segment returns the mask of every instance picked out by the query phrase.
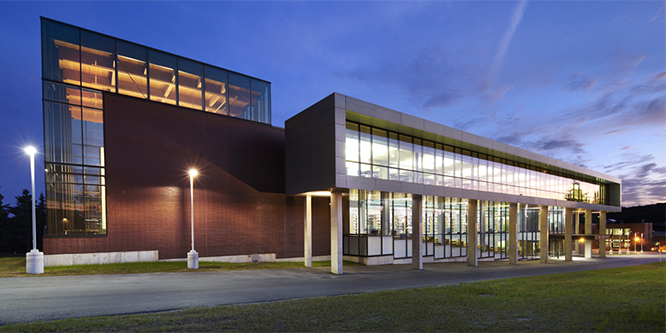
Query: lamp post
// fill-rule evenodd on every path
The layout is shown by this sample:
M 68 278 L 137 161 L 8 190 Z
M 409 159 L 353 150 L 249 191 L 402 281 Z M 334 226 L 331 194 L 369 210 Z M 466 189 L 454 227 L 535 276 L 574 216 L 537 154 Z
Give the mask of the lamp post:
M 635 233 L 634 244 L 634 254 L 637 254 L 637 244 L 638 240 L 637 233 Z
M 190 186 L 191 208 L 191 251 L 187 255 L 188 269 L 198 269 L 198 254 L 194 248 L 194 223 L 193 190 L 193 179 L 197 176 L 198 172 L 194 169 L 189 170 Z
M 644 254 L 643 247 L 643 241 L 644 233 L 641 233 L 641 240 L 640 238 L 641 245 L 641 249 L 640 253 L 643 254 Z
M 42 252 L 37 249 L 36 230 L 36 212 L 35 189 L 34 155 L 37 153 L 36 148 L 29 146 L 23 149 L 30 156 L 31 176 L 32 219 L 32 241 L 33 247 L 31 251 L 26 254 L 26 272 L 29 274 L 44 274 L 44 257 Z

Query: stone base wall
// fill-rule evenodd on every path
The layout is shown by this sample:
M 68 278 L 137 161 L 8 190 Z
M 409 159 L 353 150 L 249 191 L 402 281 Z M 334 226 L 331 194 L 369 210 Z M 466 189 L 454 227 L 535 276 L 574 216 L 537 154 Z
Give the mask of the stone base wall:
M 44 267 L 59 266 L 84 265 L 99 264 L 123 263 L 134 262 L 156 262 L 159 258 L 158 250 L 153 250 L 151 251 L 138 251 L 116 252 L 85 253 L 65 254 L 58 254 L 44 255 Z

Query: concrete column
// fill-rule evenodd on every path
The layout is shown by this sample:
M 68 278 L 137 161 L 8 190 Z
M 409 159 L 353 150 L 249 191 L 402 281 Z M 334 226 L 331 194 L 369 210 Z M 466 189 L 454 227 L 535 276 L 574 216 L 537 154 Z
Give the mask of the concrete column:
M 312 198 L 310 194 L 307 194 L 305 200 L 305 205 L 304 228 L 304 263 L 305 267 L 312 267 Z
M 517 232 L 517 225 L 518 203 L 510 203 L 509 206 L 509 263 L 516 265 L 518 261 L 518 255 Z
M 330 209 L 331 217 L 330 231 L 331 237 L 331 272 L 334 274 L 343 274 L 342 233 L 342 222 L 343 218 L 342 203 L 342 193 L 335 190 L 331 190 L 331 205 Z
M 591 209 L 586 209 L 585 212 L 585 234 L 588 235 L 592 234 L 592 213 Z M 590 257 L 591 259 L 592 247 L 592 241 L 590 240 L 585 240 L 585 258 L 589 259 Z
M 539 220 L 540 224 L 540 239 L 539 243 L 540 249 L 540 263 L 548 263 L 549 241 L 548 218 L 548 206 L 540 206 Z
M 580 215 L 578 210 L 576 210 L 574 214 L 575 218 L 574 217 L 573 231 L 573 235 L 579 234 L 580 230 L 579 223 Z M 574 252 L 575 254 L 579 254 L 580 250 L 579 252 L 580 245 L 578 241 L 578 239 L 574 239 L 574 244 L 575 244 L 574 248 Z
M 606 212 L 604 211 L 600 211 L 599 216 L 599 234 L 604 235 L 606 235 Z M 600 239 L 599 242 L 599 257 L 606 257 L 606 240 L 604 239 Z
M 473 266 L 478 266 L 477 244 L 477 210 L 478 201 L 476 200 L 468 199 L 467 212 L 467 257 L 468 265 Z
M 423 255 L 422 244 L 423 232 L 422 209 L 422 195 L 412 195 L 412 264 L 413 268 L 419 270 L 423 269 L 422 257 Z
M 572 220 L 573 208 L 565 208 L 565 239 L 564 243 L 565 251 L 565 261 L 572 261 L 572 249 L 573 245 L 572 226 Z

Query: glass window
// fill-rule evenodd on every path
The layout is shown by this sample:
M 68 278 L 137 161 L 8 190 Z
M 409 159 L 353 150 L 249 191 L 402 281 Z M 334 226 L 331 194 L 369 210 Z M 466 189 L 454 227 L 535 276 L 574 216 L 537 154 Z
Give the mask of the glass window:
M 251 83 L 252 95 L 251 93 L 252 115 L 253 115 L 252 120 L 268 124 L 272 123 L 271 122 L 271 96 L 270 98 L 271 89 L 270 84 L 266 82 L 254 79 L 251 79 Z
M 422 160 L 423 166 L 423 171 L 428 172 L 435 173 L 435 153 L 434 144 L 431 142 L 423 140 L 423 156 Z
M 359 141 L 358 124 L 347 122 L 346 125 L 346 137 L 345 148 L 346 160 L 358 162 L 359 160 Z
M 378 165 L 384 166 L 388 166 L 388 143 L 387 132 L 379 129 L 373 128 L 372 131 L 372 148 L 373 164 Z
M 394 168 L 398 168 L 400 166 L 399 151 L 399 146 L 398 135 L 395 133 L 390 132 L 388 133 L 389 141 L 389 165 Z
M 360 125 L 360 162 L 365 163 L 372 164 L 372 138 L 371 134 L 370 127 L 362 125 Z
M 447 176 L 451 176 L 451 178 L 454 174 L 455 162 L 455 156 L 453 152 L 445 151 L 444 154 L 444 174 Z
M 203 65 L 182 58 L 178 58 L 178 105 L 198 110 L 202 110 L 202 101 L 203 103 L 202 95 Z
M 79 87 L 47 81 L 43 81 L 43 98 L 46 100 L 59 102 L 77 105 L 81 105 L 81 90 Z
M 147 99 L 148 95 L 147 84 L 147 49 L 143 47 L 127 43 L 120 41 L 116 42 L 117 51 L 118 93 L 139 98 Z
M 157 51 L 149 50 L 149 60 L 150 64 L 149 69 L 149 76 L 150 98 L 152 100 L 168 104 L 176 105 L 176 73 L 177 61 L 176 57 Z
M 45 162 L 72 163 L 72 154 L 73 144 L 81 144 L 81 107 L 51 102 L 44 102 L 44 116 L 45 158 Z
M 97 146 L 99 147 L 104 145 L 103 124 L 103 113 L 101 110 L 97 110 L 88 108 L 83 108 L 82 119 L 83 120 L 84 136 L 83 144 L 88 145 Z
M 400 159 L 400 168 L 407 170 L 413 170 L 413 149 L 412 138 L 408 136 L 404 135 L 399 135 Z M 402 172 L 401 177 L 402 179 Z
M 208 66 L 205 66 L 205 111 L 219 114 L 228 115 L 228 107 L 227 103 L 228 97 L 228 72 L 226 71 Z
M 229 73 L 229 115 L 233 117 L 237 117 L 245 119 L 251 119 L 249 110 L 250 98 L 250 78 L 233 73 Z
M 85 31 L 81 31 L 81 73 L 82 85 L 104 91 L 116 92 L 115 48 L 115 40 L 98 34 Z
M 42 45 L 43 57 L 42 72 L 43 78 L 51 80 L 64 82 L 75 85 L 80 85 L 80 51 L 79 53 L 80 38 L 79 29 L 74 28 L 57 23 L 42 19 Z
M 101 109 L 103 109 L 103 97 L 102 92 L 83 88 L 81 91 L 81 95 L 82 105 L 87 107 L 91 107 Z

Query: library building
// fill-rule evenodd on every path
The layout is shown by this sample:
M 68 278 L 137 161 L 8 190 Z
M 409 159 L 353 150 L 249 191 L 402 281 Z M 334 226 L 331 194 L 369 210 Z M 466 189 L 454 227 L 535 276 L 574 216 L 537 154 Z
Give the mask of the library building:
M 343 260 L 371 265 L 408 264 L 420 270 L 424 263 L 498 261 L 514 264 L 521 260 L 571 260 L 574 253 L 590 259 L 593 240 L 599 240 L 599 256 L 606 256 L 606 213 L 621 211 L 621 180 L 617 178 L 387 108 L 335 92 L 302 110 L 293 110 L 294 115 L 283 124 L 271 125 L 271 82 L 42 17 L 41 21 L 45 183 L 47 206 L 47 228 L 43 241 L 45 266 L 184 259 L 195 248 L 200 261 L 252 262 L 271 261 L 302 261 L 307 267 L 315 260 L 331 260 L 331 273 L 343 274 Z M 592 214 L 599 215 L 599 231 L 592 229 Z

